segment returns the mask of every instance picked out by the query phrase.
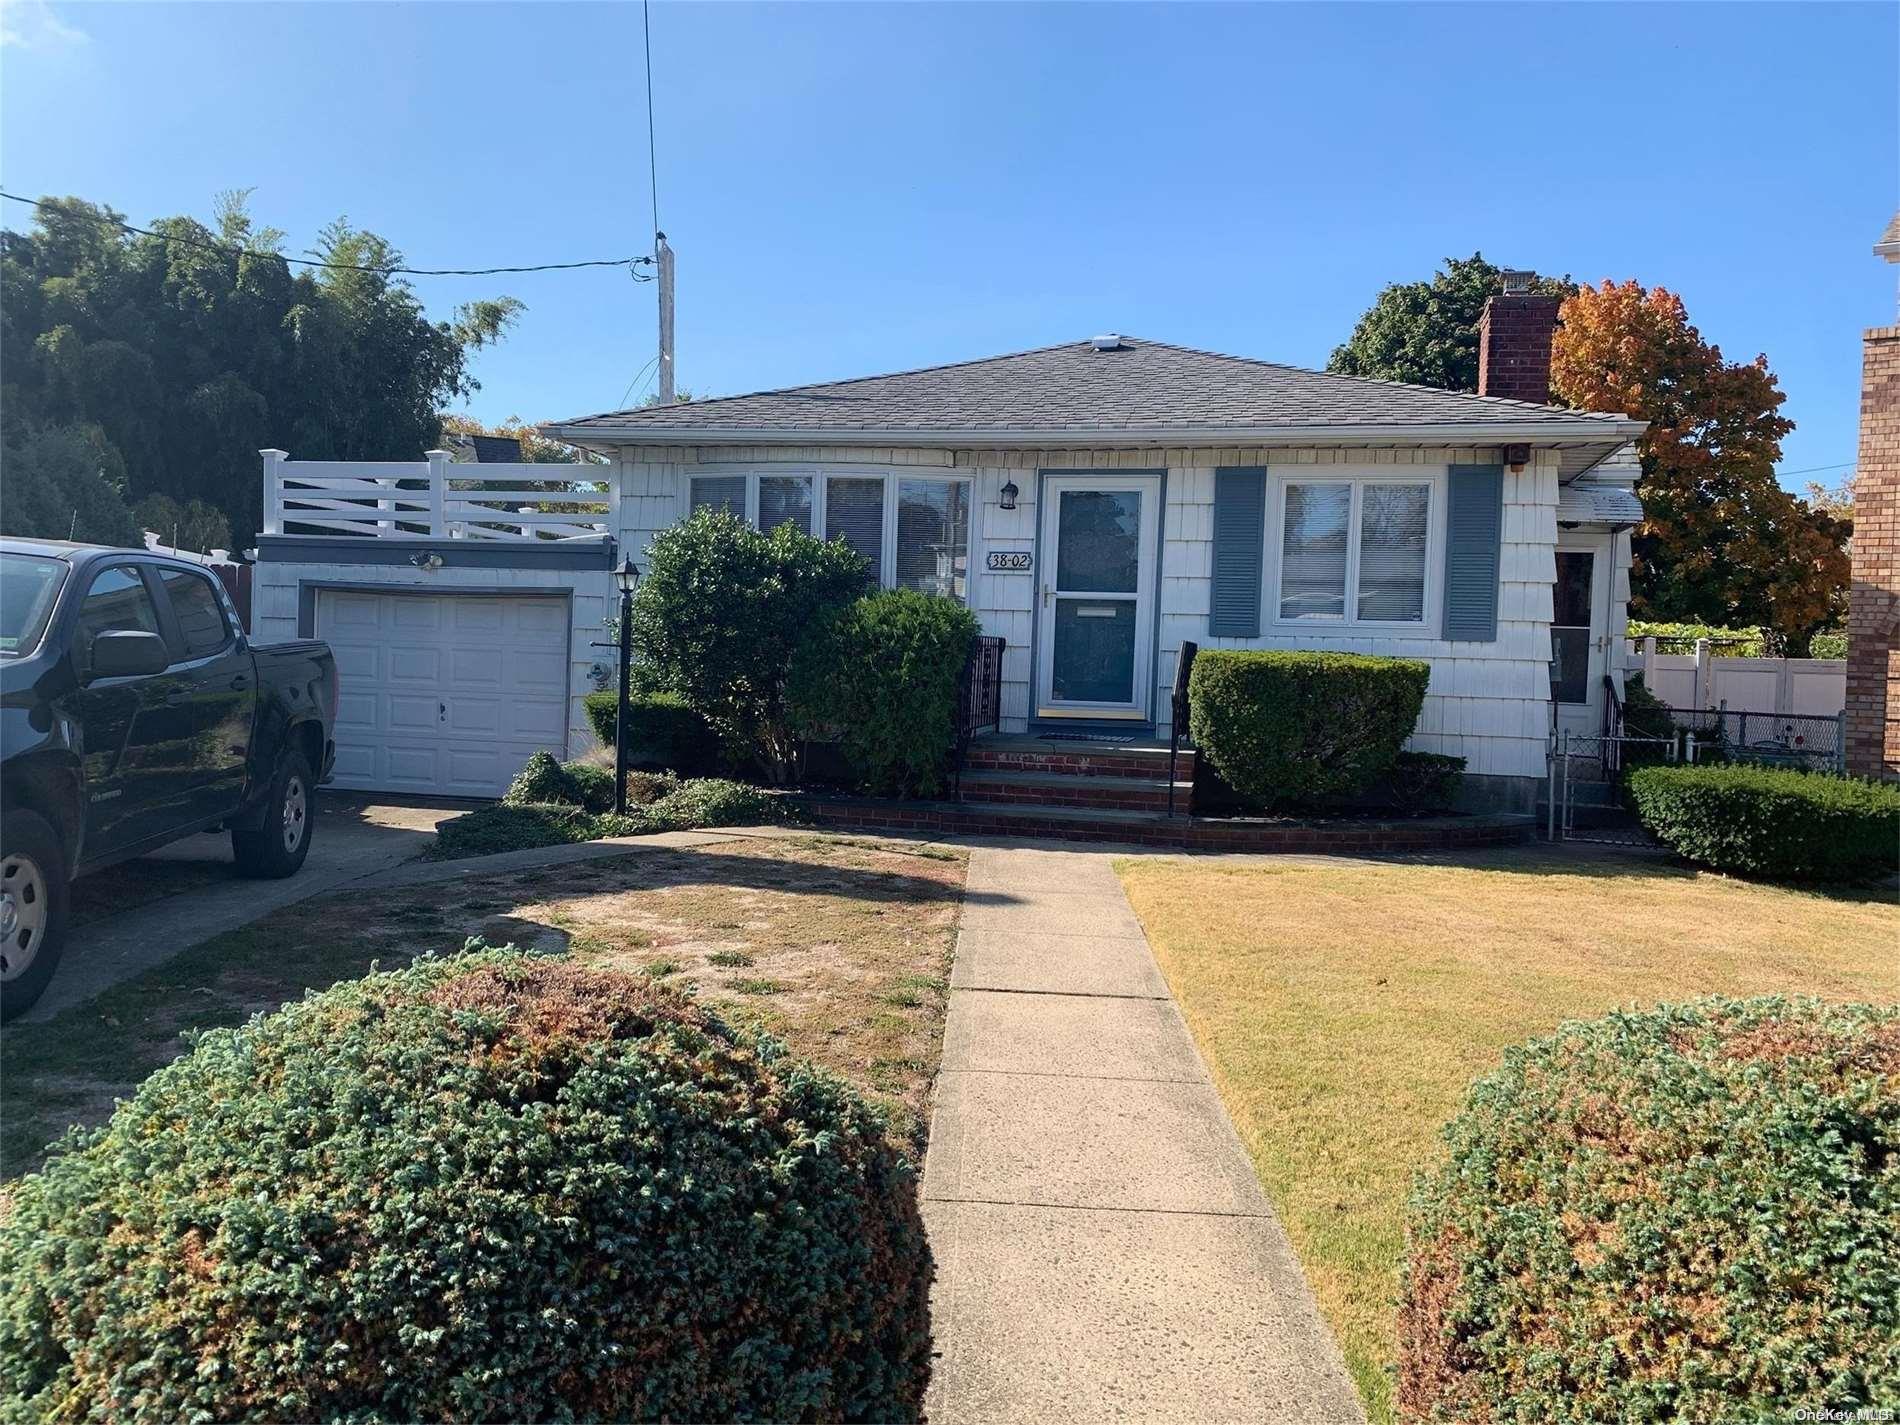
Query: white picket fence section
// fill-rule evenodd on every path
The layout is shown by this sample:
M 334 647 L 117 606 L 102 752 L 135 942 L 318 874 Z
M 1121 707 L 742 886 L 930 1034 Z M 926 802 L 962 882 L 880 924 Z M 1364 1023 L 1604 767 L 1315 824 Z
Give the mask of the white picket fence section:
M 1846 698 L 1846 660 L 1715 656 L 1708 640 L 1698 640 L 1693 654 L 1658 654 L 1657 639 L 1629 640 L 1625 673 L 1642 672 L 1646 688 L 1671 708 L 1699 711 L 1732 710 L 1789 716 L 1835 717 L 1844 710 Z
M 455 463 L 447 451 L 430 451 L 423 462 L 290 461 L 286 451 L 263 450 L 264 532 L 439 537 L 502 540 L 593 539 L 612 532 L 617 522 L 618 484 L 606 468 L 593 480 L 566 473 L 590 468 L 528 463 Z

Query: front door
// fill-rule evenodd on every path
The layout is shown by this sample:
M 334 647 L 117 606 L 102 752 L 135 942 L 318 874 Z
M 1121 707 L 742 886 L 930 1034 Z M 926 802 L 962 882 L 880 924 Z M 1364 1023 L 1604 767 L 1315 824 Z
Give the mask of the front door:
M 1037 621 L 1037 711 L 1038 717 L 1146 721 L 1151 717 L 1154 612 L 1160 488 L 1159 476 L 1081 474 L 1046 476 L 1043 488 L 1039 557 L 1041 564 Z
M 1552 694 L 1556 709 L 1558 730 L 1578 735 L 1599 735 L 1603 729 L 1603 679 L 1608 670 L 1609 541 L 1607 535 L 1563 532 L 1556 551 L 1556 581 L 1553 589 L 1552 646 Z

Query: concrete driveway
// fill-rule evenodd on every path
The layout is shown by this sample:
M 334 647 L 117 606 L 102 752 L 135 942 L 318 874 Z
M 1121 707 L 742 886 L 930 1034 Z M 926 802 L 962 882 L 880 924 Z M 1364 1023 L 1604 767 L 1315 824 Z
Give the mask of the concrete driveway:
M 282 880 L 247 880 L 236 876 L 228 835 L 195 835 L 151 855 L 82 879 L 74 886 L 75 922 L 59 970 L 41 1000 L 22 1020 L 42 1021 L 207 939 L 239 927 L 283 907 L 392 868 L 419 855 L 433 841 L 436 825 L 481 803 L 473 802 L 374 799 L 351 793 L 323 792 L 309 855 L 298 875 Z

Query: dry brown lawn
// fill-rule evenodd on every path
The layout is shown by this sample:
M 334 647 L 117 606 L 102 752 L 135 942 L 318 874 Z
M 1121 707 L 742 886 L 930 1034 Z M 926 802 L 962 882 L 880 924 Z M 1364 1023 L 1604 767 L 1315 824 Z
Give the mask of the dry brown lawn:
M 1496 1065 L 1504 1047 L 1611 1008 L 1719 994 L 1803 993 L 1836 1000 L 1900 1001 L 1900 912 L 1891 895 L 1834 895 L 1754 884 L 1629 858 L 1557 859 L 1537 851 L 1378 862 L 1297 858 L 1218 861 L 1142 857 L 1117 863 L 1124 884 L 1263 1182 L 1290 1234 L 1374 1420 L 1389 1420 L 1404 1197 L 1471 1081 Z
M 363 894 L 342 893 L 302 903 L 190 951 L 45 1023 L 8 1026 L 0 1051 L 0 1177 L 34 1167 L 47 1143 L 69 1126 L 97 1124 L 145 1076 L 183 1051 L 184 1031 L 232 1024 L 341 979 L 460 948 L 468 937 L 570 954 L 580 963 L 638 970 L 689 991 L 724 1015 L 763 1027 L 802 1054 L 852 1080 L 891 1113 L 894 1136 L 920 1159 L 930 1091 L 940 1053 L 948 971 L 966 859 L 960 851 L 859 838 L 741 836 L 690 850 L 641 849 L 624 857 Z

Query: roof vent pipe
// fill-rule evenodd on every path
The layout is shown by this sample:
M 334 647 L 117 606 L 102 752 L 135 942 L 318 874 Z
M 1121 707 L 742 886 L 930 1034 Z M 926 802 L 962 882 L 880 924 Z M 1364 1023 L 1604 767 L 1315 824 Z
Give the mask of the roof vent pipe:
M 1104 352 L 1122 349 L 1123 343 L 1119 334 L 1108 333 L 1095 336 L 1091 339 L 1091 345 L 1096 352 Z

